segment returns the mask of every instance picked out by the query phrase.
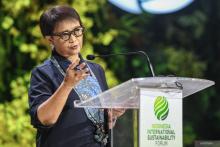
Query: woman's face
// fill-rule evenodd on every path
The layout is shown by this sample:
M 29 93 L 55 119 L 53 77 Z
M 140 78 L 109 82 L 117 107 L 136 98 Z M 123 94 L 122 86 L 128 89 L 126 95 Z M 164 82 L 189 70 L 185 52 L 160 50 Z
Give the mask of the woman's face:
M 65 19 L 65 20 L 58 22 L 55 27 L 53 32 L 54 34 L 54 35 L 50 37 L 49 41 L 53 44 L 57 52 L 64 57 L 68 58 L 74 56 L 78 56 L 82 47 L 83 41 L 82 28 L 80 25 L 79 21 L 75 19 Z

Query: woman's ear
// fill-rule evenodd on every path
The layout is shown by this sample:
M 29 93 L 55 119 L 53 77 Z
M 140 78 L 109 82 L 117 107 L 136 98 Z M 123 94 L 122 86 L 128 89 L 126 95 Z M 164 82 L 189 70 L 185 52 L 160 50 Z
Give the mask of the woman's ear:
M 50 36 L 45 36 L 45 39 L 51 44 L 53 44 L 53 38 Z
M 52 49 L 54 48 L 53 38 L 50 36 L 45 36 L 45 38 L 49 43 Z

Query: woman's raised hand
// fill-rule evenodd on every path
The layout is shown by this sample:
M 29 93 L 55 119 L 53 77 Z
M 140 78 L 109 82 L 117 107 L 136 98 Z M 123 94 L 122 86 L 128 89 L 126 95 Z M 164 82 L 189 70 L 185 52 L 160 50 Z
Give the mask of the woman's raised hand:
M 64 79 L 64 83 L 67 85 L 72 87 L 76 85 L 79 81 L 83 79 L 87 76 L 89 75 L 89 69 L 84 67 L 87 65 L 85 63 L 81 63 L 77 68 L 77 66 L 79 63 L 80 59 L 79 58 L 74 62 L 72 62 L 69 66 L 66 71 L 66 75 Z

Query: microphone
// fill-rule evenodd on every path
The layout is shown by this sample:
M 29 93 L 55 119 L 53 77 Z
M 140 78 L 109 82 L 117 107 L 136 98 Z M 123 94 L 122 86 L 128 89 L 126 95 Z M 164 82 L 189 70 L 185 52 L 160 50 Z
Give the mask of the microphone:
M 147 59 L 147 64 L 153 78 L 154 76 L 155 78 L 155 75 L 153 67 L 148 56 L 146 52 L 142 51 L 135 51 L 137 52 L 133 52 L 119 53 L 113 54 L 99 55 L 93 55 L 91 54 L 86 56 L 87 60 L 93 60 L 97 57 L 107 57 L 112 56 L 123 55 L 127 56 L 128 55 L 134 55 L 136 54 L 145 56 Z

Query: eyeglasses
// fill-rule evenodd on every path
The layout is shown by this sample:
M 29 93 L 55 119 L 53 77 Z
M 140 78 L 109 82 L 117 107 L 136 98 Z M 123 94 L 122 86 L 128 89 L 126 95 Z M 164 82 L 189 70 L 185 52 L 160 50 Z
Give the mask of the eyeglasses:
M 70 38 L 72 34 L 76 37 L 79 37 L 83 35 L 84 31 L 84 27 L 80 26 L 75 28 L 71 31 L 66 31 L 58 33 L 54 33 L 50 36 L 57 36 L 64 40 L 64 41 L 68 41 Z

